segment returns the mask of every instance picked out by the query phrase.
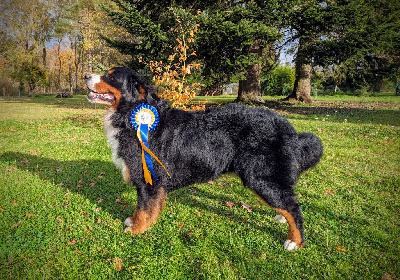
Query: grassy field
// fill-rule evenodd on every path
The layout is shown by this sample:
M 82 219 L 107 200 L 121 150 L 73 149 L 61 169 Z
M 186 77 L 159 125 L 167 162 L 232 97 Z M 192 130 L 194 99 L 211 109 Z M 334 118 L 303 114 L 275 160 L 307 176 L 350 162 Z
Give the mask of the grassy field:
M 298 131 L 308 131 L 317 134 L 323 141 L 325 152 L 320 164 L 302 175 L 297 186 L 298 199 L 302 206 L 305 222 L 306 245 L 304 249 L 289 252 L 283 249 L 288 226 L 274 221 L 275 212 L 261 203 L 251 192 L 244 188 L 237 177 L 229 174 L 206 184 L 195 185 L 171 193 L 159 222 L 143 235 L 133 237 L 123 233 L 123 220 L 133 213 L 136 200 L 135 187 L 125 185 L 120 174 L 113 165 L 102 127 L 103 108 L 88 104 L 83 96 L 62 100 L 44 96 L 29 99 L 0 99 L 0 279 L 400 279 L 400 229 L 400 97 L 381 96 L 364 98 L 348 97 L 319 97 L 313 105 L 279 103 L 268 97 L 265 105 L 289 118 Z M 228 101 L 229 97 L 218 97 L 208 102 Z M 241 201 L 251 205 L 251 212 L 242 207 Z

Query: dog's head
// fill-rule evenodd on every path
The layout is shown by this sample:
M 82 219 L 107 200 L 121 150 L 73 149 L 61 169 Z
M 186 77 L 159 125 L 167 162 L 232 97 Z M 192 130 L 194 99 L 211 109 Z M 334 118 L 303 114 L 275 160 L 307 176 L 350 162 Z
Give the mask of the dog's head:
M 88 74 L 85 75 L 85 82 L 90 91 L 87 97 L 90 102 L 105 104 L 113 107 L 116 109 L 122 102 L 127 103 L 134 103 L 142 100 L 148 103 L 153 103 L 155 98 L 156 98 L 152 92 L 151 88 L 139 74 L 132 70 L 126 67 L 114 67 L 107 71 L 104 75 Z

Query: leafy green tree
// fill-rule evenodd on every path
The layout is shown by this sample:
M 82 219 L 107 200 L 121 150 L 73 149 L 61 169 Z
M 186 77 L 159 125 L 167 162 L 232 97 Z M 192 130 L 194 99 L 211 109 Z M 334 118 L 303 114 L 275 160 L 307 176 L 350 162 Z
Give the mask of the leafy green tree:
M 0 3 L 0 16 L 2 20 L 0 23 L 1 29 L 4 30 L 3 36 L 6 43 L 1 50 L 1 55 L 5 60 L 6 68 L 10 77 L 19 82 L 26 82 L 29 87 L 29 95 L 35 89 L 39 81 L 44 81 L 46 76 L 46 45 L 53 31 L 55 22 L 54 10 L 56 1 L 46 1 L 34 0 L 30 1 L 14 0 L 5 0 Z M 46 82 L 41 85 L 47 85 Z
M 21 83 L 21 84 L 26 83 L 28 84 L 28 95 L 31 96 L 33 91 L 36 87 L 38 85 L 45 85 L 47 81 L 47 77 L 46 72 L 42 67 L 36 64 L 34 64 L 25 62 L 21 64 L 21 66 L 12 75 L 13 78 Z
M 332 12 L 332 5 L 335 5 L 335 1 L 304 0 L 306 1 L 298 1 L 289 12 L 285 19 L 285 23 L 291 32 L 291 42 L 297 42 L 297 48 L 295 58 L 295 82 L 293 90 L 286 100 L 294 99 L 308 103 L 312 102 L 311 95 L 311 74 L 313 59 L 313 53 L 310 51 L 312 47 L 327 36 L 332 30 L 332 18 L 336 16 Z
M 346 0 L 328 1 L 308 0 L 299 2 L 288 15 L 286 23 L 292 32 L 291 40 L 298 42 L 295 60 L 296 68 L 296 79 L 293 92 L 286 99 L 294 99 L 306 102 L 312 102 L 310 95 L 310 82 L 312 66 L 319 65 L 324 67 L 337 65 L 346 66 L 340 68 L 346 71 L 347 80 L 353 75 L 353 81 L 360 78 L 360 68 L 364 69 L 367 76 L 374 77 L 383 76 L 389 73 L 398 71 L 399 19 L 399 2 L 394 0 L 385 1 L 363 0 Z
M 365 87 L 372 91 L 380 91 L 383 85 L 383 81 L 388 78 L 395 79 L 400 76 L 400 2 L 393 0 L 381 1 L 365 0 L 353 0 L 351 4 L 354 7 L 352 12 L 348 10 L 341 10 L 340 12 L 353 19 L 349 24 L 345 25 L 345 31 L 344 36 L 340 36 L 331 40 L 320 46 L 319 51 L 334 53 L 332 57 L 333 62 L 343 64 L 342 70 L 347 74 L 346 86 L 351 89 L 356 89 Z
M 247 102 L 252 101 L 262 102 L 261 93 L 260 76 L 262 68 L 275 64 L 275 50 L 273 46 L 282 36 L 278 28 L 274 23 L 277 19 L 278 11 L 281 7 L 278 2 L 272 1 L 247 1 L 243 3 L 231 2 L 230 5 L 220 6 L 217 4 L 204 7 L 200 25 L 199 37 L 197 42 L 198 46 L 198 54 L 204 63 L 203 75 L 209 78 L 212 82 L 228 82 L 233 78 L 239 80 L 239 85 L 238 100 Z
M 202 74 L 205 79 L 206 84 L 212 86 L 218 83 L 230 81 L 233 77 L 239 81 L 239 100 L 251 101 L 252 100 L 261 101 L 260 78 L 260 72 L 263 65 L 274 63 L 275 52 L 272 46 L 282 35 L 274 24 L 279 14 L 279 1 L 245 1 L 241 2 L 233 1 L 168 1 L 161 3 L 157 1 L 136 1 L 132 2 L 117 0 L 120 10 L 107 10 L 114 23 L 125 28 L 131 35 L 131 39 L 122 41 L 105 39 L 124 54 L 131 54 L 134 59 L 132 64 L 139 68 L 147 60 L 166 60 L 171 55 L 176 38 L 175 32 L 177 23 L 169 9 L 179 7 L 185 11 L 188 22 L 200 23 L 199 31 L 196 40 L 196 50 L 197 58 L 203 62 Z

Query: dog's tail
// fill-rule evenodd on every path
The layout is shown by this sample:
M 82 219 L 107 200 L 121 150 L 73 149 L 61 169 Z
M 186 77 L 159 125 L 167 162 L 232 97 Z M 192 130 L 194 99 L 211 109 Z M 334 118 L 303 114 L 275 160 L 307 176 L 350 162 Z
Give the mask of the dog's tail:
M 298 137 L 300 152 L 299 156 L 298 161 L 300 165 L 300 171 L 304 171 L 316 165 L 320 160 L 322 156 L 323 152 L 323 147 L 321 142 L 319 138 L 315 135 L 311 133 L 299 133 Z

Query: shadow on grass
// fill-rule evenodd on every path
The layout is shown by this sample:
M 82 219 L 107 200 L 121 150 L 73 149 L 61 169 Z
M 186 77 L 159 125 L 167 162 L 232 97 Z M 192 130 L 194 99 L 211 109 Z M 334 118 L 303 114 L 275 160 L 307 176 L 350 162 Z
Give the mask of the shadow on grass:
M 267 232 L 277 240 L 283 240 L 287 237 L 285 232 L 282 236 L 281 232 L 277 232 L 275 226 L 273 226 L 274 220 L 270 223 L 259 220 L 260 216 L 265 217 L 267 216 L 274 217 L 278 212 L 271 214 L 270 208 L 265 205 L 255 208 L 253 206 L 252 211 L 259 217 L 254 217 L 254 214 L 249 215 L 246 209 L 242 208 L 240 203 L 232 197 L 239 195 L 233 190 L 224 190 L 224 194 L 215 194 L 202 188 L 195 187 L 191 186 L 189 190 L 185 188 L 177 190 L 168 195 L 170 199 L 194 209 L 194 211 L 201 210 L 207 214 L 211 213 L 214 217 L 209 221 L 212 227 L 212 220 L 218 216 L 218 219 L 227 220 L 223 223 L 241 224 L 246 226 L 253 231 L 254 230 L 262 232 Z M 233 200 L 235 205 L 231 208 L 227 207 L 225 203 Z M 210 188 L 217 188 L 216 185 Z M 207 200 L 213 202 L 207 203 Z M 246 187 L 242 186 L 240 187 L 244 188 Z M 263 217 L 262 220 L 266 220 Z
M 276 111 L 284 116 L 291 115 L 297 115 L 304 116 L 306 120 L 313 116 L 322 118 L 327 116 L 327 121 L 339 122 L 360 123 L 378 124 L 396 126 L 400 126 L 400 114 L 399 105 L 395 103 L 375 102 L 324 102 L 318 101 L 306 106 L 301 103 L 292 103 L 276 101 L 266 101 L 263 106 Z
M 80 194 L 87 198 L 94 204 L 98 203 L 99 199 L 102 199 L 101 207 L 112 215 L 114 218 L 123 219 L 134 211 L 134 205 L 127 205 L 125 203 L 115 203 L 116 199 L 120 199 L 123 192 L 134 191 L 134 187 L 123 183 L 119 171 L 117 171 L 113 163 L 104 161 L 94 160 L 61 161 L 29 154 L 14 152 L 7 152 L 0 155 L 0 162 L 4 162 L 17 167 L 18 169 L 27 171 L 40 177 L 40 179 L 51 182 L 56 187 L 64 188 L 66 192 L 68 191 Z
M 86 95 L 76 95 L 71 98 L 56 98 L 50 95 L 39 95 L 32 97 L 8 97 L 0 99 L 1 103 L 14 102 L 29 103 L 40 104 L 62 108 L 77 109 L 97 109 L 108 108 L 104 105 L 102 105 L 91 103 L 87 100 Z
M 112 162 L 108 162 L 96 160 L 87 160 L 61 161 L 29 154 L 14 152 L 7 152 L 0 155 L 0 162 L 6 163 L 19 169 L 27 171 L 38 176 L 43 180 L 49 181 L 55 186 L 81 195 L 88 199 L 94 204 L 99 204 L 99 199 L 101 199 L 101 206 L 103 210 L 108 212 L 113 218 L 123 220 L 134 213 L 136 201 L 126 201 L 124 198 L 120 203 L 115 202 L 121 198 L 121 194 L 127 192 L 136 192 L 134 186 L 123 183 L 121 175 Z M 234 213 L 224 206 L 227 201 L 230 201 L 234 191 L 225 195 L 217 194 L 195 187 L 193 188 L 183 188 L 175 191 L 169 194 L 170 200 L 187 206 L 195 210 L 198 209 L 226 219 L 234 223 L 246 224 L 250 227 L 263 232 L 268 232 L 277 238 L 283 239 L 284 236 L 266 224 L 259 225 L 256 220 L 249 219 L 246 215 L 246 211 L 243 208 L 243 213 Z M 262 215 L 269 215 L 267 211 L 258 209 L 257 212 Z M 195 193 L 200 199 L 194 198 L 190 189 L 195 189 Z M 206 200 L 214 201 L 208 204 Z

